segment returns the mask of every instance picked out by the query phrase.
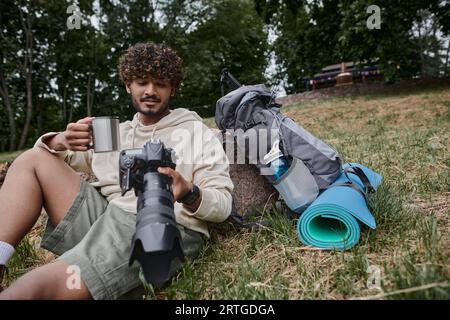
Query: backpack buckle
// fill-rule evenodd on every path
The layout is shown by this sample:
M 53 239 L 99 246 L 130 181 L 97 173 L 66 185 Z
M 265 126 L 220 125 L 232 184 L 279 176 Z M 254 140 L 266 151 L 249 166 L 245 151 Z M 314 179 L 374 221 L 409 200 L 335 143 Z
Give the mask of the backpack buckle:
M 244 129 L 247 130 L 252 127 L 255 126 L 255 122 L 252 118 L 251 120 L 248 120 L 244 125 Z

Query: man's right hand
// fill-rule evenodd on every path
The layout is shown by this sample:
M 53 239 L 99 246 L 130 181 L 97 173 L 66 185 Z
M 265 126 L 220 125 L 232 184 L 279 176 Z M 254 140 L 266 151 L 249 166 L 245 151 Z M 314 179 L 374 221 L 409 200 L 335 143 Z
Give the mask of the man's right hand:
M 90 126 L 92 122 L 92 117 L 87 117 L 80 120 L 75 123 L 69 123 L 67 126 L 65 131 L 44 141 L 50 148 L 59 151 L 71 150 L 74 151 L 88 151 L 88 146 L 92 140 L 92 134 Z

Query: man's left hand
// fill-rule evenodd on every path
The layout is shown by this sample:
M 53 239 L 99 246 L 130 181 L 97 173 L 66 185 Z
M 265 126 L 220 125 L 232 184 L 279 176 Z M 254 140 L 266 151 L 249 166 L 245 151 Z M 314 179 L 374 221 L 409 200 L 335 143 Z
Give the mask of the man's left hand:
M 172 179 L 172 189 L 175 201 L 179 200 L 181 198 L 189 192 L 193 186 L 192 182 L 188 181 L 178 172 L 168 167 L 158 167 L 158 172 L 168 176 Z

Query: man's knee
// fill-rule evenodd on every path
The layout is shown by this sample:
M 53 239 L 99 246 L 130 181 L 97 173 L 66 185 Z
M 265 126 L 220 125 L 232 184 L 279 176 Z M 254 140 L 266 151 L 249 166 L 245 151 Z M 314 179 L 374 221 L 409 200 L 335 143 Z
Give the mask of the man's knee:
M 43 164 L 48 164 L 51 159 L 57 158 L 46 150 L 37 146 L 26 151 L 21 154 L 15 159 L 11 165 L 11 168 L 15 167 L 28 168 L 34 168 L 38 165 Z

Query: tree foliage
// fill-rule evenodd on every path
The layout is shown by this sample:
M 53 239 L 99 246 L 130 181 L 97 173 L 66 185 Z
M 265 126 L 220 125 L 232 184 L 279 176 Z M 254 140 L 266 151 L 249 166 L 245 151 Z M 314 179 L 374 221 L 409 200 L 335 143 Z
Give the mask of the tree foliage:
M 255 0 L 255 7 L 260 16 L 275 29 L 277 38 L 273 45 L 273 49 L 278 59 L 278 78 L 287 80 L 287 92 L 294 92 L 304 88 L 304 78 L 312 76 L 325 66 L 345 61 L 363 61 L 380 64 L 387 82 L 392 82 L 406 76 L 419 76 L 441 75 L 447 69 L 442 63 L 445 59 L 438 57 L 445 49 L 442 37 L 448 36 L 449 4 L 439 0 L 418 0 L 402 1 L 380 0 L 375 3 L 381 10 L 381 29 L 368 29 L 366 22 L 370 15 L 366 10 L 374 2 L 367 0 L 313 0 L 309 1 L 295 0 Z M 433 25 L 431 32 L 419 34 L 417 26 L 423 31 L 426 24 L 430 24 L 430 20 Z M 430 71 L 430 63 L 435 65 Z M 442 35 L 439 41 L 439 28 Z M 429 53 L 432 46 L 434 53 Z
M 287 92 L 295 92 L 302 89 L 304 77 L 311 76 L 325 66 L 343 61 L 372 61 L 381 65 L 388 81 L 393 81 L 403 76 L 434 76 L 448 74 L 449 50 L 447 37 L 450 31 L 449 3 L 437 0 L 379 1 L 382 22 L 380 30 L 369 30 L 366 26 L 368 0 L 123 0 L 5 0 L 0 2 L 0 151 L 13 150 L 32 145 L 36 138 L 44 132 L 64 129 L 68 122 L 75 121 L 87 115 L 118 115 L 122 120 L 129 119 L 135 110 L 129 106 L 129 98 L 117 74 L 117 62 L 120 55 L 132 44 L 146 41 L 163 42 L 175 49 L 184 60 L 185 78 L 176 98 L 172 102 L 173 107 L 185 107 L 193 109 L 203 116 L 213 116 L 216 99 L 220 98 L 219 77 L 222 68 L 228 68 L 243 84 L 274 83 L 282 80 Z M 68 29 L 66 22 L 70 15 L 66 10 L 73 3 L 79 7 L 81 15 L 81 29 Z M 268 79 L 266 71 L 272 56 L 276 56 L 276 70 L 274 79 Z M 271 29 L 277 37 L 268 36 Z

